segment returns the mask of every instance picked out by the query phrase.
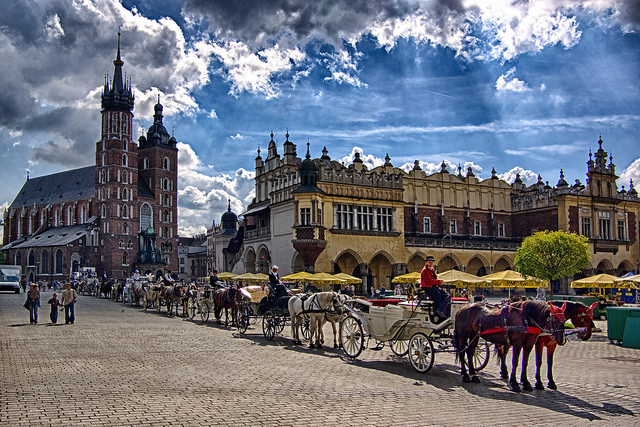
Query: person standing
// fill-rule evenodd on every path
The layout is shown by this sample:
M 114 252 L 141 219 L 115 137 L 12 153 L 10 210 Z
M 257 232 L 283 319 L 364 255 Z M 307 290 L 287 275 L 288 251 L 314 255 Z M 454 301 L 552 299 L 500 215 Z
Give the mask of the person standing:
M 425 265 L 421 272 L 420 289 L 428 295 L 434 302 L 436 313 L 440 318 L 448 318 L 450 313 L 448 297 L 449 299 L 449 294 L 439 286 L 443 282 L 437 278 L 436 270 L 434 266 L 435 260 L 434 256 L 427 256 L 425 259 Z
M 62 304 L 64 305 L 65 315 L 65 324 L 74 324 L 75 318 L 74 308 L 77 296 L 75 289 L 72 289 L 71 284 L 67 282 L 65 291 L 62 292 Z
M 57 323 L 58 315 L 58 309 L 61 305 L 61 303 L 57 298 L 57 293 L 54 292 L 51 299 L 48 300 L 48 304 L 52 305 L 51 306 L 50 311 L 50 318 L 51 322 L 55 324 Z
M 38 307 L 40 307 L 40 291 L 38 285 L 32 282 L 29 292 L 28 290 L 27 300 L 29 308 L 30 314 L 30 324 L 38 324 Z

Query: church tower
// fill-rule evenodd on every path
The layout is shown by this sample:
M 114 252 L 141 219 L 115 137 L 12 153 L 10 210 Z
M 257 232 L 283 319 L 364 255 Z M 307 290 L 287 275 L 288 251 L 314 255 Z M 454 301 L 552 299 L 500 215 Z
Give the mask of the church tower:
M 96 144 L 95 188 L 96 188 L 97 211 L 90 214 L 100 216 L 103 245 L 103 264 L 108 265 L 123 265 L 123 273 L 129 264 L 135 261 L 135 255 L 137 251 L 137 240 L 139 211 L 138 194 L 138 163 L 137 146 L 132 140 L 132 127 L 134 99 L 130 82 L 124 82 L 122 68 L 125 62 L 121 60 L 120 43 L 120 33 L 118 33 L 117 53 L 114 62 L 114 72 L 111 84 L 106 78 L 101 98 L 101 113 L 102 119 L 101 138 Z M 117 277 L 117 271 L 112 272 Z

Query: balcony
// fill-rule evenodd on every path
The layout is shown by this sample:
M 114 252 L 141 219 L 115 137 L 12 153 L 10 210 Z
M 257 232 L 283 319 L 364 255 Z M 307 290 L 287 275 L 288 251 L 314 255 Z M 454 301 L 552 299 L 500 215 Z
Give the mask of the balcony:
M 464 250 L 484 250 L 507 251 L 515 252 L 521 243 L 519 239 L 512 238 L 482 237 L 477 236 L 473 237 L 449 235 L 431 235 L 431 236 L 416 234 L 415 235 L 406 233 L 405 236 L 405 246 L 411 247 L 442 248 Z
M 258 228 L 260 229 L 247 230 L 244 237 L 245 241 L 248 241 L 264 239 L 269 239 L 271 235 L 270 230 L 270 228 Z

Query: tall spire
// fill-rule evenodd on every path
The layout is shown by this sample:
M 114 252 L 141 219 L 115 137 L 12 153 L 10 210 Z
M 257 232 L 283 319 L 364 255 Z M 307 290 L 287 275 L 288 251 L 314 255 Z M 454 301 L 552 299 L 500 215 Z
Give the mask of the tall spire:
M 130 112 L 133 110 L 134 98 L 130 85 L 125 85 L 123 78 L 123 73 L 122 69 L 124 62 L 121 58 L 120 41 L 121 33 L 118 31 L 117 53 L 116 58 L 113 62 L 114 66 L 114 73 L 111 88 L 106 81 L 103 91 L 102 98 L 102 106 L 103 110 L 118 111 L 125 111 Z
M 119 92 L 123 91 L 124 87 L 123 83 L 122 68 L 123 64 L 124 66 L 124 61 L 121 60 L 120 47 L 120 41 L 121 33 L 118 31 L 117 54 L 116 58 L 113 62 L 115 67 L 112 88 Z

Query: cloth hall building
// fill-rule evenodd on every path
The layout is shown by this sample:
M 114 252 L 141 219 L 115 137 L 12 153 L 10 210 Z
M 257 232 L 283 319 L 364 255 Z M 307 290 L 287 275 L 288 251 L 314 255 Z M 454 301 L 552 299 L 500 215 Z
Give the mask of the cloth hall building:
M 131 85 L 123 80 L 123 62 L 120 55 L 120 39 L 118 34 L 118 46 L 112 83 L 105 82 L 101 99 L 101 138 L 96 144 L 95 165 L 44 176 L 27 179 L 14 200 L 4 214 L 3 250 L 6 263 L 21 265 L 24 279 L 31 281 L 40 280 L 65 280 L 83 267 L 95 267 L 97 274 L 118 278 L 129 276 L 134 269 L 156 273 L 169 269 L 177 272 L 177 156 L 176 139 L 168 133 L 163 124 L 162 106 L 158 98 L 152 124 L 145 135 L 136 142 L 132 140 L 132 129 L 134 98 Z

